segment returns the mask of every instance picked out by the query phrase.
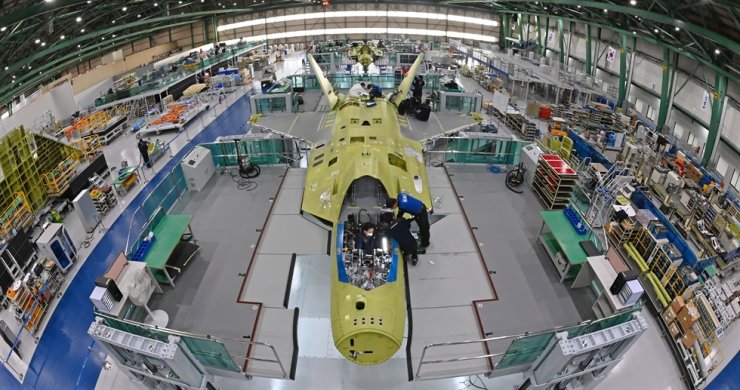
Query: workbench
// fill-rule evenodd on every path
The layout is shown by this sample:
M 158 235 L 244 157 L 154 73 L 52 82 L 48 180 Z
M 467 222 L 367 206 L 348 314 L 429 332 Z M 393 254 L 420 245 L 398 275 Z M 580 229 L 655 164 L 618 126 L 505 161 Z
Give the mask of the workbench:
M 121 169 L 120 169 L 117 177 L 112 183 L 117 193 L 121 195 L 125 195 L 131 187 L 132 188 L 139 181 L 138 172 L 136 172 L 136 167 L 126 167 Z
M 596 301 L 592 304 L 592 309 L 597 318 L 601 319 L 626 310 L 634 305 L 624 305 L 618 296 L 611 293 L 609 289 L 617 276 L 618 272 L 622 272 L 628 269 L 627 265 L 621 264 L 619 270 L 615 269 L 612 262 L 604 255 L 588 257 L 586 263 L 584 263 L 573 282 L 571 288 L 591 287 L 597 297 Z M 617 261 L 622 262 L 618 258 Z
M 199 249 L 195 242 L 190 225 L 192 219 L 192 215 L 165 215 L 157 225 L 152 229 L 155 238 L 154 242 L 149 250 L 143 260 L 149 268 L 153 271 L 154 275 L 158 282 L 164 282 L 169 284 L 174 287 L 174 277 L 170 271 L 180 272 L 182 267 L 186 266 Z M 193 243 L 182 241 L 183 238 L 190 239 Z
M 579 244 L 582 241 L 589 240 L 590 232 L 584 235 L 579 235 L 564 214 L 562 210 L 540 211 L 543 222 L 538 239 L 545 249 L 559 273 L 561 282 L 567 279 L 574 278 L 580 270 L 581 265 L 587 261 L 587 257 L 585 252 Z

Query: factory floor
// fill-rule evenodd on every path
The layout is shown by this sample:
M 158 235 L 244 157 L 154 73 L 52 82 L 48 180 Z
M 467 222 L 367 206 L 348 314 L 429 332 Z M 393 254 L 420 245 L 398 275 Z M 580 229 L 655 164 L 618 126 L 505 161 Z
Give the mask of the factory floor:
M 492 276 L 498 299 L 486 304 L 483 310 L 490 311 L 491 323 L 482 324 L 501 336 L 573 324 L 592 318 L 588 290 L 572 290 L 559 283 L 550 260 L 535 239 L 541 225 L 538 202 L 529 190 L 521 195 L 506 190 L 502 175 L 491 174 L 484 166 L 449 166 L 447 170 L 483 251 L 486 264 L 496 273 Z M 151 301 L 152 308 L 165 309 L 170 315 L 172 328 L 234 338 L 248 334 L 254 317 L 238 315 L 217 315 L 218 310 L 242 310 L 235 302 L 244 271 L 271 201 L 277 202 L 273 215 L 284 217 L 295 200 L 284 203 L 285 193 L 273 200 L 284 168 L 267 166 L 251 191 L 239 190 L 228 173 L 216 176 L 202 192 L 193 194 L 188 201 L 176 207 L 176 212 L 194 214 L 193 230 L 203 249 L 202 253 L 183 274 L 175 289 Z M 330 267 L 325 256 L 298 256 L 288 306 L 301 309 L 298 327 L 300 348 L 295 381 L 254 377 L 246 388 L 267 389 L 336 389 L 345 388 L 372 389 L 380 387 L 391 389 L 463 389 L 467 377 L 417 382 L 408 382 L 405 354 L 402 347 L 397 356 L 378 366 L 367 367 L 350 364 L 334 350 L 330 336 L 323 335 L 329 325 L 328 278 Z M 652 316 L 645 311 L 649 329 L 626 355 L 624 360 L 598 389 L 640 388 L 659 389 L 684 389 L 678 370 Z M 113 369 L 102 372 L 97 389 L 137 389 L 134 385 Z M 496 378 L 471 378 L 491 389 L 512 389 L 523 380 L 520 373 Z M 283 299 L 285 275 L 278 271 L 271 280 L 260 281 L 273 286 L 272 296 L 263 300 Z M 445 214 L 456 201 L 452 194 L 436 191 L 439 214 Z M 440 260 L 431 262 L 422 254 L 418 268 L 409 268 L 409 275 L 441 266 Z M 433 246 L 442 242 L 445 234 L 454 237 L 467 233 L 443 232 L 433 224 Z M 237 383 L 222 382 L 223 389 L 245 388 Z M 443 177 L 443 168 L 433 168 L 432 176 Z M 299 175 L 302 170 L 292 170 L 290 174 Z M 282 236 L 295 236 L 287 231 Z M 460 319 L 450 319 L 452 325 Z
M 204 122 L 205 129 L 198 135 L 181 133 L 172 144 L 174 157 L 157 161 L 149 177 L 132 192 L 117 212 L 124 216 L 106 224 L 108 231 L 105 236 L 95 238 L 88 251 L 89 257 L 97 260 L 75 267 L 79 274 L 71 281 L 70 292 L 59 301 L 59 310 L 49 316 L 49 327 L 40 340 L 25 381 L 21 385 L 4 370 L 0 377 L 0 389 L 30 388 L 45 389 L 144 389 L 130 381 L 114 367 L 102 370 L 104 355 L 99 348 L 91 344 L 85 333 L 92 318 L 91 306 L 87 297 L 95 277 L 102 273 L 115 255 L 125 246 L 129 215 L 162 179 L 161 171 L 168 172 L 194 144 L 211 141 L 218 135 L 237 133 L 249 116 L 248 97 L 243 97 L 226 111 L 224 105 L 211 117 L 225 120 L 218 125 Z M 469 215 L 488 212 L 514 213 L 524 211 L 516 229 L 496 229 L 494 222 L 486 232 L 482 221 L 476 238 L 482 242 L 501 243 L 505 236 L 511 238 L 506 254 L 527 257 L 522 261 L 499 265 L 494 244 L 484 245 L 484 250 L 494 250 L 485 258 L 497 273 L 493 277 L 501 302 L 522 295 L 527 303 L 512 305 L 517 311 L 510 315 L 534 315 L 554 321 L 583 319 L 587 314 L 577 296 L 552 282 L 554 271 L 536 243 L 528 242 L 540 225 L 529 193 L 522 198 L 503 189 L 501 175 L 491 175 L 482 167 L 450 167 L 464 198 L 461 203 Z M 255 378 L 245 387 L 259 389 L 311 389 L 378 388 L 378 378 L 392 378 L 386 389 L 457 389 L 470 388 L 464 382 L 467 378 L 420 382 L 394 381 L 405 376 L 406 362 L 402 359 L 392 359 L 375 370 L 351 365 L 358 371 L 346 371 L 341 359 L 316 359 L 301 357 L 298 366 L 296 382 Z M 599 388 L 683 389 L 678 370 L 650 314 L 646 313 L 650 327 L 627 354 L 624 360 Z M 226 212 L 237 210 L 244 223 L 237 227 L 250 235 L 254 218 L 259 221 L 260 210 L 238 208 L 246 198 L 259 208 L 273 185 L 266 174 L 258 183 L 261 189 L 229 195 L 236 187 L 225 175 L 213 180 L 207 190 L 224 202 L 207 202 L 196 193 L 180 211 L 198 214 L 201 208 Z M 217 266 L 206 264 L 201 254 L 201 264 L 196 263 L 184 273 L 179 286 L 191 289 L 180 300 L 190 299 L 190 309 L 186 304 L 169 310 L 173 323 L 185 322 L 194 315 L 190 310 L 203 302 L 196 296 L 210 286 L 212 298 L 233 300 L 233 285 L 227 275 L 216 274 Z M 125 135 L 105 149 L 110 167 L 119 166 L 121 160 L 138 161 L 133 135 Z M 196 221 L 195 233 L 203 246 L 226 255 L 230 250 L 218 242 L 218 234 L 227 232 L 216 228 L 212 233 L 199 228 Z M 521 376 L 511 376 L 481 380 L 490 389 L 510 389 L 521 382 Z M 307 261 L 307 267 L 297 275 L 309 285 L 318 280 L 311 276 L 321 269 Z M 169 294 L 155 302 L 163 306 L 178 305 L 176 294 Z M 192 322 L 192 329 L 209 325 L 206 317 Z M 242 384 L 226 382 L 218 384 L 228 388 L 245 388 Z M 84 232 L 74 229 L 72 238 L 84 236 Z M 542 329 L 535 324 L 524 329 Z M 237 262 L 244 259 L 234 256 L 232 261 Z M 201 278 L 208 283 L 190 281 Z M 509 222 L 510 215 L 499 218 Z M 511 286 L 503 289 L 511 277 Z M 297 302 L 297 297 L 291 296 L 291 302 Z M 531 314 L 531 310 L 547 312 Z

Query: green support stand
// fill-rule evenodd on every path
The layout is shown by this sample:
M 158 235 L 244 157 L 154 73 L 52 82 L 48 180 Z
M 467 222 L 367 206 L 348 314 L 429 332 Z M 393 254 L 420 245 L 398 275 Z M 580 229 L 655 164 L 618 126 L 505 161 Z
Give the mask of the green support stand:
M 726 96 L 728 80 L 726 76 L 717 73 L 715 79 L 715 89 L 712 93 L 712 111 L 711 118 L 706 145 L 702 159 L 705 165 L 709 162 L 714 150 L 715 145 L 719 136 L 721 119 L 722 117 L 724 101 Z

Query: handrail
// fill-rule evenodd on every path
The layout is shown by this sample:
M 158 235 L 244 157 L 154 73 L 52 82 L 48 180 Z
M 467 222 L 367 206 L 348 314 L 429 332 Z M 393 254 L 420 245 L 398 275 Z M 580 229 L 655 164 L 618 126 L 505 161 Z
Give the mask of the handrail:
M 283 378 L 287 378 L 288 375 L 274 346 L 269 343 L 245 339 L 234 339 L 222 337 L 216 337 L 209 335 L 201 335 L 157 326 L 124 319 L 116 318 L 104 312 L 100 312 L 96 310 L 95 314 L 99 317 L 105 318 L 135 326 L 145 328 L 159 332 L 162 332 L 177 336 L 204 339 L 210 341 L 215 341 L 223 345 L 225 341 L 266 347 L 271 349 L 276 360 L 274 360 L 244 356 L 245 360 L 252 360 L 273 363 L 277 362 L 280 367 Z
M 488 358 L 505 355 L 507 353 L 492 353 L 484 355 L 480 355 L 465 357 L 433 360 L 424 362 L 424 358 L 428 349 L 441 347 L 479 343 L 484 343 L 501 340 L 512 339 L 512 343 L 517 340 L 526 337 L 537 336 L 550 333 L 555 333 L 576 327 L 580 327 L 602 322 L 624 314 L 620 312 L 607 317 L 595 320 L 585 320 L 575 324 L 557 326 L 551 329 L 532 332 L 526 332 L 514 335 L 496 336 L 475 340 L 454 341 L 433 343 L 425 345 L 420 358 L 414 378 L 417 380 L 421 378 L 420 370 L 423 364 L 435 364 L 459 361 L 465 361 Z

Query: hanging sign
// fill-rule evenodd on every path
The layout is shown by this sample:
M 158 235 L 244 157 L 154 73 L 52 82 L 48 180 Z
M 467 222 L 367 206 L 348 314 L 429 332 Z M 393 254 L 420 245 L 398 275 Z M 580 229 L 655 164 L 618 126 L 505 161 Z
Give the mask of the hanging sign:
M 554 41 L 555 33 L 553 31 L 549 31 L 547 36 L 547 40 L 548 42 L 552 42 Z
M 607 62 L 613 62 L 616 56 L 616 49 L 612 48 L 613 47 L 608 47 L 606 59 Z
M 702 111 L 706 111 L 709 107 L 711 105 L 710 96 L 709 92 L 705 91 L 704 90 L 701 105 L 701 107 Z

